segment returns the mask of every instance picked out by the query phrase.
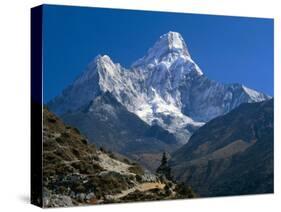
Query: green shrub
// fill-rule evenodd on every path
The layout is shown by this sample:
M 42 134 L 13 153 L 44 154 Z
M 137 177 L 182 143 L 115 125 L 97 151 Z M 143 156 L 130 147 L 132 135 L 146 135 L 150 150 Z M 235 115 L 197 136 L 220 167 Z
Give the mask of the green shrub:
M 136 177 L 137 182 L 140 182 L 138 183 L 142 182 L 142 177 L 141 176 L 137 174 L 135 177 Z
M 80 157 L 80 153 L 79 150 L 72 148 L 71 150 L 73 154 L 77 157 Z
M 73 128 L 73 131 L 80 135 L 80 132 L 77 128 Z
M 49 117 L 47 120 L 49 121 L 47 122 L 54 123 L 56 122 L 56 119 L 52 117 Z
M 62 137 L 67 138 L 71 137 L 70 136 L 69 133 L 65 132 L 63 132 L 62 135 Z
M 182 182 L 181 184 L 177 184 L 176 189 L 175 189 L 180 199 L 181 198 L 192 198 L 196 197 L 196 193 L 194 192 L 190 186 L 185 186 Z
M 80 184 L 80 186 L 79 184 L 76 188 L 75 186 L 75 191 L 79 193 L 84 193 L 86 189 L 85 188 L 84 186 Z
M 127 158 L 123 158 L 123 162 L 127 164 L 130 164 L 130 162 Z
M 63 143 L 63 139 L 61 137 L 57 137 L 55 140 L 59 143 L 61 143 L 59 144 Z
M 108 153 L 107 152 L 103 147 L 100 147 L 100 151 L 104 153 Z
M 129 171 L 137 175 L 143 175 L 144 174 L 144 170 L 138 165 L 133 166 L 129 167 Z
M 117 158 L 114 154 L 113 152 L 109 151 L 108 153 L 110 158 L 111 157 L 113 159 L 117 159 Z
M 85 139 L 81 139 L 81 142 L 86 145 L 87 143 L 88 145 L 88 141 Z

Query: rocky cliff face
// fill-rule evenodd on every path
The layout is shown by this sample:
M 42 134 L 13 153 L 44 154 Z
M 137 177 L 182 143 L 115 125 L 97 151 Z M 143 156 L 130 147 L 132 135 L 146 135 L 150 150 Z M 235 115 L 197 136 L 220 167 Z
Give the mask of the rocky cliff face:
M 194 130 L 199 128 L 206 122 L 218 116 L 225 114 L 241 104 L 245 102 L 258 102 L 271 98 L 264 94 L 248 88 L 240 84 L 223 84 L 208 79 L 199 67 L 192 59 L 185 42 L 180 34 L 176 32 L 169 32 L 166 34 L 162 35 L 152 48 L 150 48 L 145 56 L 134 63 L 130 69 L 125 69 L 119 64 L 112 61 L 109 56 L 97 56 L 84 72 L 67 88 L 57 97 L 47 104 L 50 110 L 59 115 L 78 110 L 103 93 L 108 92 L 130 112 L 136 115 L 145 122 L 150 125 L 158 125 L 162 127 L 175 135 L 180 142 L 186 143 Z
M 246 103 L 241 105 L 226 115 L 213 119 L 193 134 L 189 142 L 173 154 L 169 164 L 174 179 L 192 186 L 199 195 L 204 196 L 216 196 L 235 195 L 265 193 L 273 193 L 273 99 L 259 103 Z

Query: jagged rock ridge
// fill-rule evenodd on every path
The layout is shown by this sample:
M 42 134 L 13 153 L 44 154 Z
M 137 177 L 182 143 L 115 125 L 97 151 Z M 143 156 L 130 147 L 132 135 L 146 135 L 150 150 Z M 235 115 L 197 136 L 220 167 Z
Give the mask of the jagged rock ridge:
M 187 142 L 194 130 L 200 127 L 206 122 L 220 115 L 225 114 L 241 104 L 245 102 L 258 102 L 271 98 L 264 94 L 248 88 L 240 84 L 224 84 L 210 80 L 205 76 L 197 64 L 192 60 L 191 55 L 183 38 L 178 32 L 169 32 L 166 34 L 162 35 L 152 48 L 150 48 L 145 56 L 134 63 L 130 69 L 125 69 L 119 64 L 112 61 L 108 55 L 97 56 L 89 65 L 85 71 L 67 88 L 58 96 L 48 103 L 49 109 L 59 115 L 75 111 L 87 104 L 98 96 L 105 92 L 109 92 L 130 112 L 135 114 L 149 125 L 153 125 L 157 124 L 170 132 L 175 134 L 179 141 L 183 143 Z

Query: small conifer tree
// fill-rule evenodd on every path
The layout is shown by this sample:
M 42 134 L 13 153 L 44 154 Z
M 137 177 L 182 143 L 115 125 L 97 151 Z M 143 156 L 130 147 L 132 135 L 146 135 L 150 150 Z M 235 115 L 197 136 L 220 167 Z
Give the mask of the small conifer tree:
M 171 179 L 171 170 L 169 166 L 168 165 L 168 159 L 166 153 L 167 152 L 163 152 L 163 153 L 160 166 L 158 168 L 156 171 L 159 175 L 167 177 L 165 178 L 169 180 Z
M 161 163 L 161 166 L 165 166 L 167 163 L 167 159 L 166 152 L 163 152 Z

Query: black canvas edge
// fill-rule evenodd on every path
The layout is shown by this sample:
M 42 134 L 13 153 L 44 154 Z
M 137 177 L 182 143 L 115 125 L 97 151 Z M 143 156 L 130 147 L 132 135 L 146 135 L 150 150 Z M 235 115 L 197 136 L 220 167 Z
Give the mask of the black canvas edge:
M 43 15 L 43 6 L 38 6 L 31 9 L 31 204 L 41 207 L 43 207 L 43 201 L 42 168 L 43 170 L 42 163 L 42 108 L 43 104 L 42 99 L 42 60 L 42 51 L 43 43 L 42 45 Z

